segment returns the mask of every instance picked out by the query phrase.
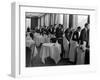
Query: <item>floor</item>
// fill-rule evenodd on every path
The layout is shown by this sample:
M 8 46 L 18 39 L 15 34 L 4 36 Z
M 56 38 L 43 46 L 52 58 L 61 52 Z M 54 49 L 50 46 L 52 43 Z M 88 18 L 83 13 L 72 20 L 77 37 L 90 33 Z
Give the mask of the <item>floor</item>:
M 33 58 L 32 59 L 33 60 L 29 60 L 31 59 L 30 55 L 31 55 L 31 51 L 30 48 L 26 47 L 26 67 L 34 67 L 47 66 L 55 66 L 68 65 L 76 65 L 75 63 L 68 61 L 70 60 L 65 58 L 61 58 L 61 60 L 56 64 L 54 60 L 49 57 L 45 59 L 45 65 L 42 61 L 40 57 L 38 52 L 38 54 L 38 55 L 37 55 Z M 89 59 L 90 61 L 89 56 L 90 55 L 89 52 L 90 54 L 89 50 L 88 51 L 87 49 L 85 54 L 88 54 L 84 57 L 87 58 L 85 60 L 85 64 L 90 64 L 90 63 Z M 38 47 L 37 48 L 37 49 L 39 53 L 41 49 L 41 45 Z
M 40 55 L 35 56 L 31 61 L 31 64 L 30 61 L 30 55 L 29 57 L 31 50 L 28 48 L 26 48 L 26 57 L 27 55 L 26 60 L 26 67 L 33 67 L 46 66 L 54 66 L 67 65 L 75 65 L 75 64 L 71 62 L 67 59 L 63 58 L 56 64 L 54 60 L 49 57 L 45 59 L 45 64 L 42 62 L 40 57 L 38 56 Z M 40 50 L 40 48 L 37 49 Z

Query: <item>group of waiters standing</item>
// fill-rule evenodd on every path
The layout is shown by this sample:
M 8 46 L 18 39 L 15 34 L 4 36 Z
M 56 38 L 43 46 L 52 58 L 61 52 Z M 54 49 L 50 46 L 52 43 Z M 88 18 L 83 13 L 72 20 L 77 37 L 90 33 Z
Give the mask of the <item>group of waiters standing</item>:
M 51 37 L 51 41 L 52 43 L 56 43 L 56 40 L 60 45 L 61 43 L 61 50 L 62 54 L 61 52 L 61 58 L 64 58 L 65 52 L 63 46 L 63 37 L 64 37 L 68 40 L 69 44 L 71 39 L 72 40 L 78 43 L 82 49 L 83 50 L 86 52 L 85 59 L 85 63 L 88 64 L 89 64 L 89 50 L 90 46 L 89 41 L 89 23 L 85 23 L 84 26 L 83 30 L 82 28 L 81 30 L 81 26 L 79 26 L 75 29 L 74 29 L 71 27 L 70 27 L 65 30 L 64 31 L 64 26 L 61 24 L 58 25 L 54 24 L 56 25 L 51 25 L 47 27 L 46 26 L 38 28 L 36 28 L 32 29 L 36 32 L 41 34 L 42 35 L 48 35 L 46 36 L 50 35 L 54 35 L 56 37 Z M 69 46 L 70 48 L 70 43 Z

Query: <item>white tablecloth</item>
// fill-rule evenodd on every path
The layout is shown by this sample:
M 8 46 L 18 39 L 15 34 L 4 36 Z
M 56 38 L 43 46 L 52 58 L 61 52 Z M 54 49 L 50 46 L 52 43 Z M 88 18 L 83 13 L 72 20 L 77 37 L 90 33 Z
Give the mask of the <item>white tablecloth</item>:
M 63 57 L 68 58 L 69 52 L 69 41 L 65 38 L 67 37 L 63 37 L 63 45 L 65 52 L 65 56 Z
M 76 62 L 77 60 L 76 64 L 84 64 L 85 58 L 85 50 L 84 52 L 81 48 L 80 50 L 80 47 L 77 47 L 77 58 Z
M 75 61 L 76 49 L 76 48 L 78 45 L 76 41 L 72 41 L 71 39 L 70 43 L 69 56 L 69 60 L 73 62 Z
M 45 63 L 45 58 L 49 57 L 53 59 L 56 63 L 57 64 L 60 59 L 61 49 L 60 43 L 59 45 L 58 43 L 54 45 L 54 43 L 44 43 L 42 46 L 40 53 L 40 57 L 41 57 L 43 63 Z

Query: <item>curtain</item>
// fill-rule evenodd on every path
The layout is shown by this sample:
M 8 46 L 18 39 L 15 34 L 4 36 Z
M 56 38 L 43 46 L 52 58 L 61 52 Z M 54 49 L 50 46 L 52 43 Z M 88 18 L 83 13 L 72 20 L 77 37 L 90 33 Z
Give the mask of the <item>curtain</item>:
M 63 24 L 63 14 L 59 14 L 59 24 Z
M 56 24 L 54 22 L 54 14 L 52 12 L 51 17 L 51 25 L 52 25 Z
M 41 16 L 41 25 L 43 28 L 44 24 L 44 16 Z
M 59 14 L 55 14 L 55 24 L 59 24 Z
M 73 27 L 75 30 L 78 26 L 78 15 L 73 15 Z
M 69 27 L 72 28 L 73 26 L 73 15 L 71 13 L 69 16 Z
M 40 18 L 38 18 L 38 19 L 38 28 L 40 28 L 41 24 L 40 26 L 41 22 Z
M 48 12 L 45 16 L 45 26 L 49 26 L 50 18 L 50 14 Z
M 67 20 L 67 14 L 64 14 L 63 17 L 63 22 L 64 30 L 68 29 L 67 28 L 67 23 L 68 25 Z

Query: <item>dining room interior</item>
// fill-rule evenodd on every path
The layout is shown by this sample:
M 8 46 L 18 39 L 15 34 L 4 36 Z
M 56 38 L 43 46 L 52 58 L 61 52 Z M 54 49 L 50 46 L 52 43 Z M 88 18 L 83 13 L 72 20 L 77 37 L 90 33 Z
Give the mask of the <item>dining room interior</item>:
M 90 64 L 90 43 L 89 39 L 90 27 L 90 15 L 82 14 L 76 14 L 58 13 L 49 13 L 31 12 L 26 12 L 25 15 L 25 41 L 26 39 L 25 44 L 26 44 L 25 49 L 25 61 L 26 67 L 35 67 L 48 66 L 52 66 L 77 65 L 86 65 Z

